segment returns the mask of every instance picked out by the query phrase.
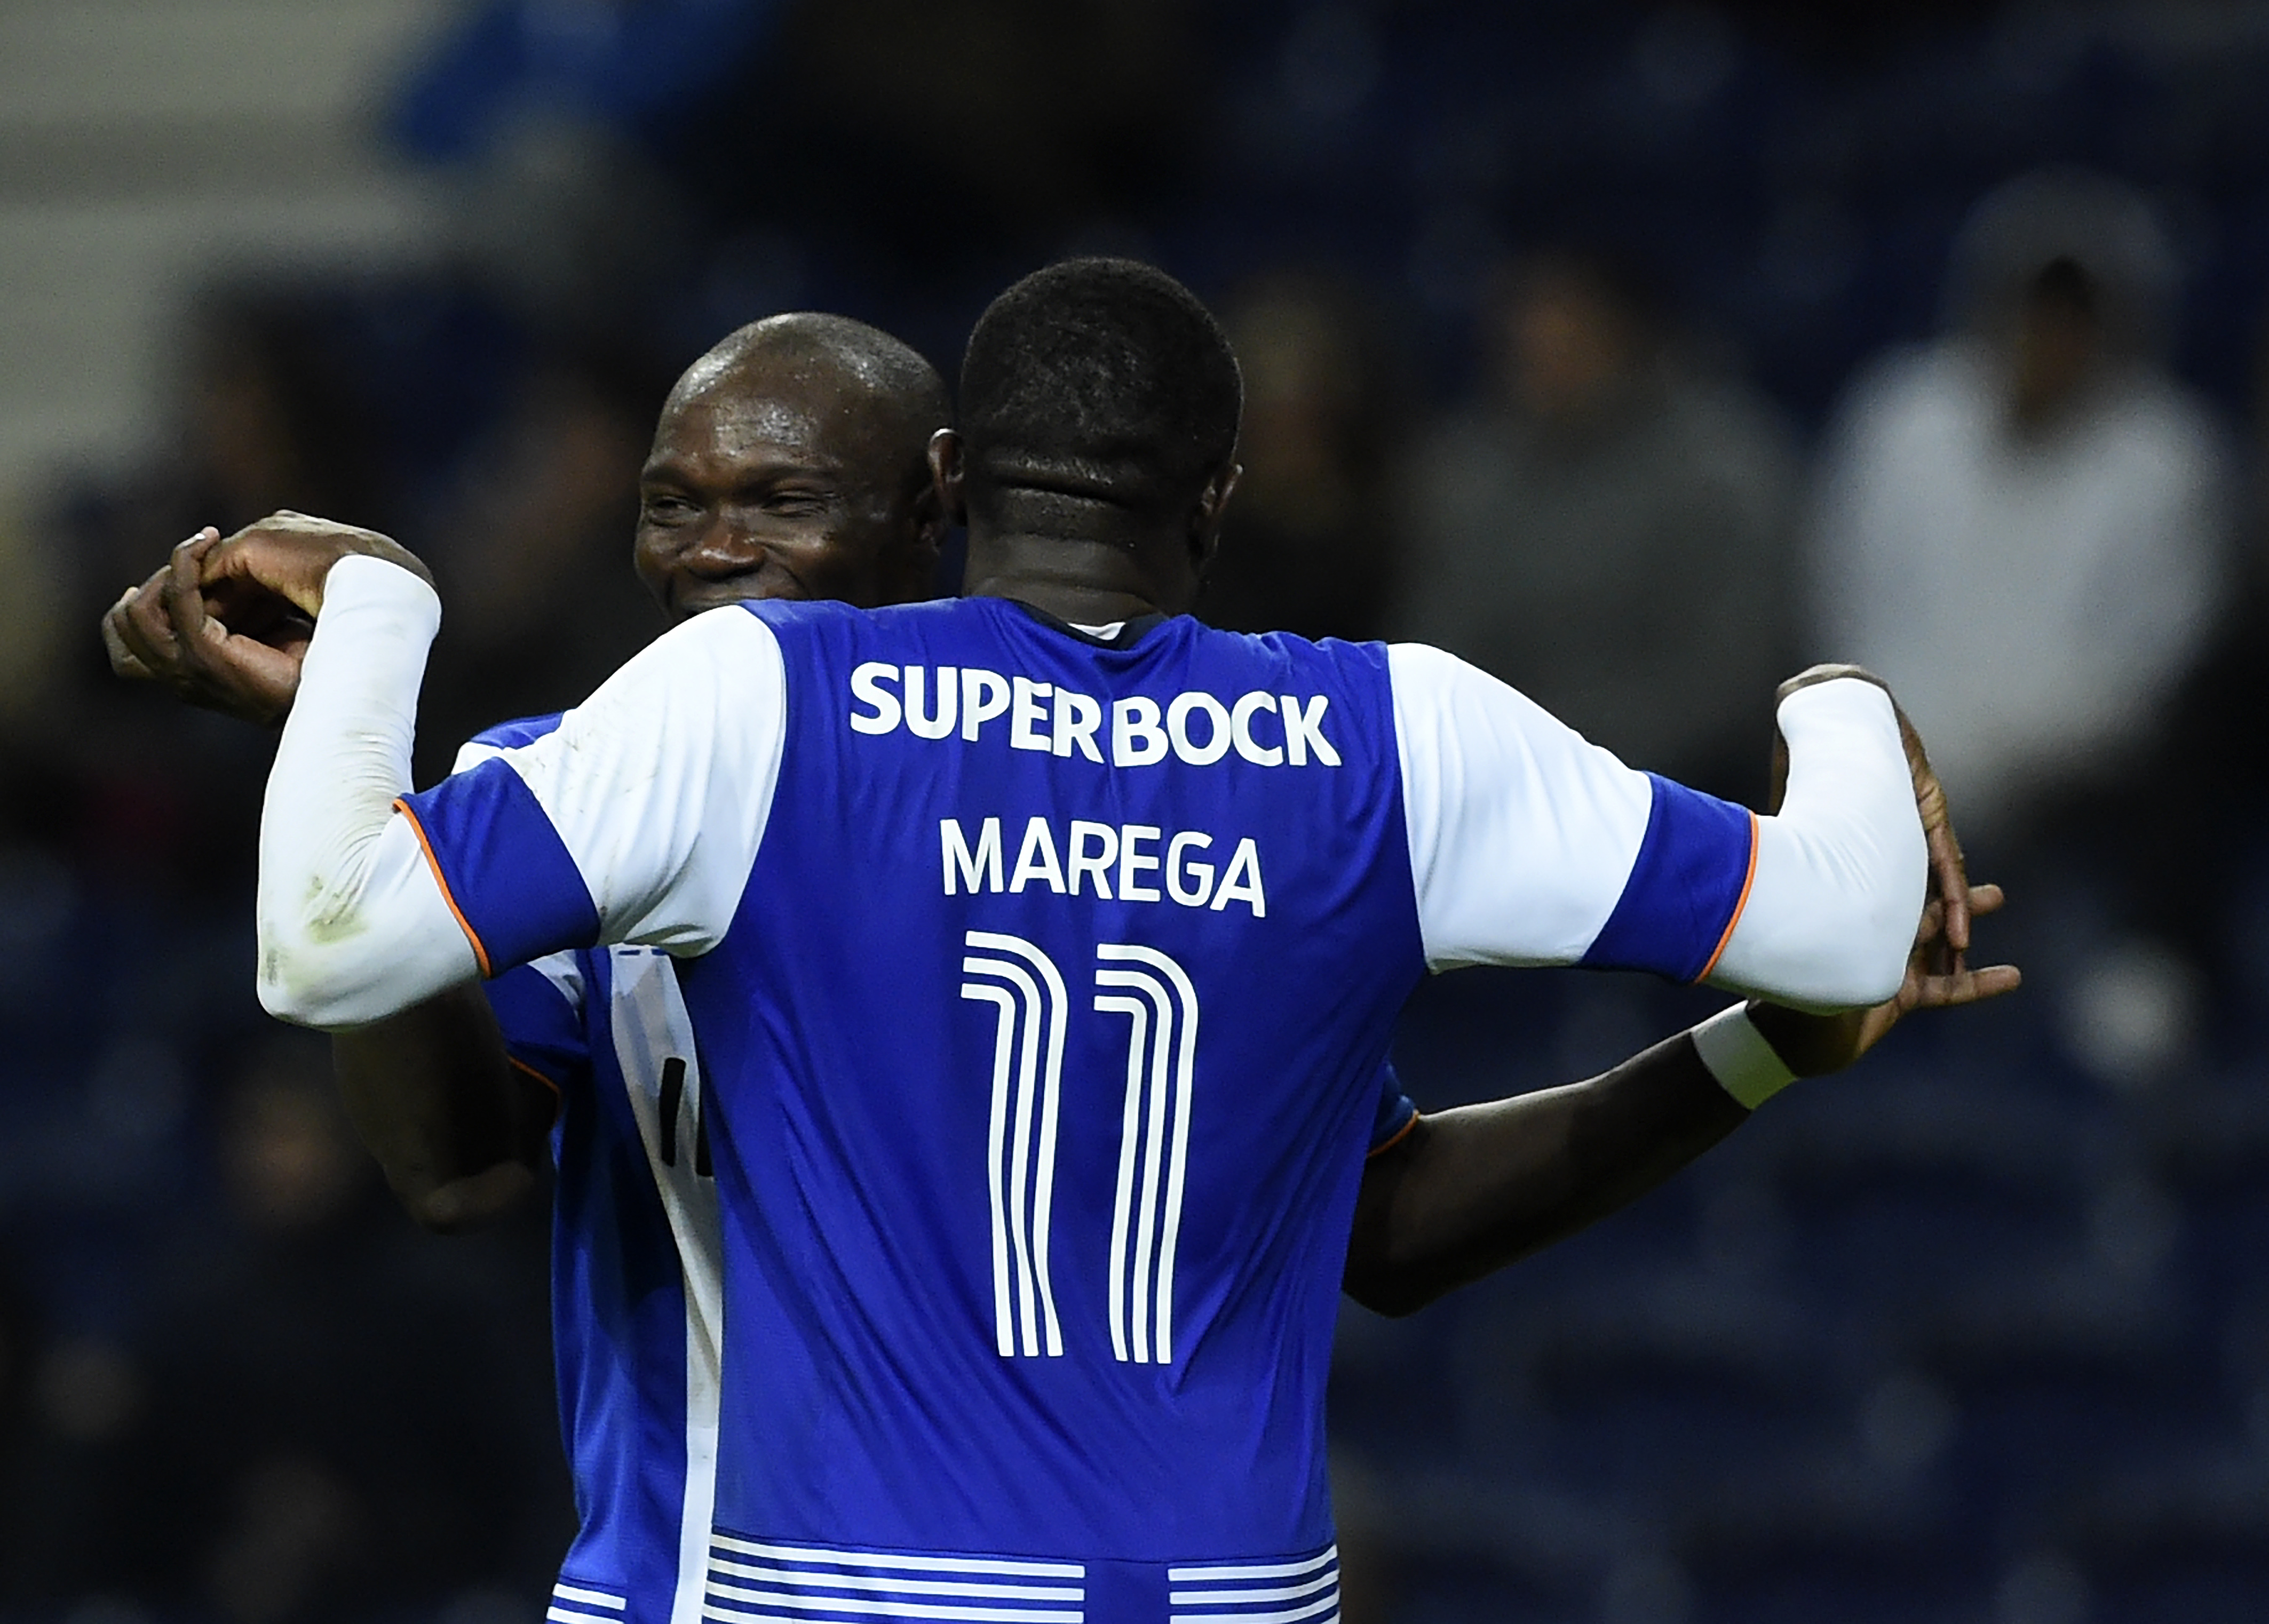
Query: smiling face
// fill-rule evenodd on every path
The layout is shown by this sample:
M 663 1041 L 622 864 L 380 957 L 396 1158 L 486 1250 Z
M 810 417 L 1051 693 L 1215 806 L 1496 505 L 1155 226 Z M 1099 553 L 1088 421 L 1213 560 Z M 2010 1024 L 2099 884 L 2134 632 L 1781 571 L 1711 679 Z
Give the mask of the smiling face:
M 759 349 L 691 370 L 665 406 L 642 476 L 634 563 L 647 588 L 676 619 L 748 599 L 832 599 L 867 608 L 926 598 L 931 594 L 944 520 L 932 489 L 925 454 L 933 424 L 915 403 L 861 377 L 828 354 L 793 346 Z

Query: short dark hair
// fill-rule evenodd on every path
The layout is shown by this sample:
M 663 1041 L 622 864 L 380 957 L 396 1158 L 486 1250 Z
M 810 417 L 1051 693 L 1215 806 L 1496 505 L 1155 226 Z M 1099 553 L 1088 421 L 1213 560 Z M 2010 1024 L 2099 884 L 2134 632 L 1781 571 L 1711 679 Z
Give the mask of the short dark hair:
M 1017 282 L 993 302 L 972 331 L 963 363 L 960 404 L 972 511 L 986 514 L 999 492 L 1017 488 L 1051 491 L 1163 515 L 1195 499 L 1208 478 L 1234 454 L 1242 409 L 1242 383 L 1233 351 L 1217 320 L 1187 288 L 1156 267 L 1126 259 L 1082 258 L 1054 264 Z

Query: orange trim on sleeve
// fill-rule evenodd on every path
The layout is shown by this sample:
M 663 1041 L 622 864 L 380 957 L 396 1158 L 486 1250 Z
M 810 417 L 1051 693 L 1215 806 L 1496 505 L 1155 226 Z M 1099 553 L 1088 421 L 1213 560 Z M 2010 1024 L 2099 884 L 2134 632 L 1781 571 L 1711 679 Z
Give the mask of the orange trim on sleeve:
M 1411 1118 L 1386 1140 L 1367 1151 L 1366 1162 L 1381 1155 L 1400 1143 L 1414 1131 L 1422 1118 L 1423 1113 L 1414 1110 Z
M 539 1070 L 514 1056 L 508 1054 L 506 1058 L 512 1067 L 541 1084 L 551 1096 L 553 1102 L 553 1122 L 557 1120 L 564 1102 L 564 1096 L 559 1085 Z
M 1761 836 L 1757 816 L 1753 811 L 1748 814 L 1750 839 L 1748 867 L 1741 891 L 1734 908 L 1718 944 L 1703 969 L 1695 978 L 1696 983 L 1707 980 L 1724 953 L 1744 912 L 1753 888 L 1757 866 Z
M 477 934 L 456 902 L 426 834 L 414 810 L 404 799 L 395 799 L 392 807 L 407 819 L 432 871 L 443 899 L 466 936 L 475 953 L 478 967 L 484 978 L 493 978 L 494 972 L 490 956 Z

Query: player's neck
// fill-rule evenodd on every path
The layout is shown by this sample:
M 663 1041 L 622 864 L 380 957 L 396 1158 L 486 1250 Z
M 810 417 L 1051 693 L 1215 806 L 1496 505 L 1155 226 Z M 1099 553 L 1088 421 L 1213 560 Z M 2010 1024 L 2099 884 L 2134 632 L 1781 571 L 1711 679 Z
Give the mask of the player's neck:
M 1075 625 L 1103 624 L 1157 613 L 1177 613 L 1186 608 L 1186 594 L 1174 590 L 1174 583 L 1160 583 L 1150 548 L 1132 548 L 1098 540 L 1019 534 L 983 534 L 972 530 L 964 594 L 1015 599 Z

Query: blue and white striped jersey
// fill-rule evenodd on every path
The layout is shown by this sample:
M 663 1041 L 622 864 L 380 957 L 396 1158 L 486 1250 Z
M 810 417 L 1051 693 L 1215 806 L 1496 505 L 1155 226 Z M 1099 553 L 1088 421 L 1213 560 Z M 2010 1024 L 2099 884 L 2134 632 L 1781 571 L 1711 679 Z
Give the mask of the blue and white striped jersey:
M 587 971 L 644 962 L 659 1020 L 633 1045 L 610 990 L 618 1089 L 652 1177 L 709 1157 L 720 1252 L 714 1474 L 699 1615 L 721 1620 L 949 1618 L 1014 1624 L 1331 1618 L 1337 1598 L 1322 1436 L 1323 1391 L 1349 1226 L 1395 1013 L 1424 969 L 1468 962 L 1615 963 L 1696 978 L 1723 951 L 1752 875 L 1757 835 L 1749 815 L 1625 769 L 1497 685 L 1437 653 L 1216 633 L 1184 618 L 1134 626 L 1107 645 L 1001 600 L 969 600 L 867 614 L 828 604 L 759 604 L 713 613 L 664 639 L 552 731 L 406 802 L 483 965 L 492 970 L 610 941 L 669 955 L 583 954 Z M 627 1596 L 632 1581 L 570 1563 L 570 1587 Z
M 673 959 L 652 949 L 620 946 L 563 953 L 505 971 L 484 985 L 514 1061 L 556 1091 L 553 1333 L 563 1431 L 575 1490 L 579 1529 L 552 1598 L 551 1624 L 659 1623 L 699 1618 L 707 1575 L 719 1379 L 721 1252 L 713 1177 L 683 1053 L 692 1045 Z M 555 730 L 557 714 L 504 723 L 477 736 L 456 758 L 460 772 Z M 1370 1146 L 1374 1155 L 1402 1136 L 1417 1113 L 1390 1066 L 1380 1075 Z

